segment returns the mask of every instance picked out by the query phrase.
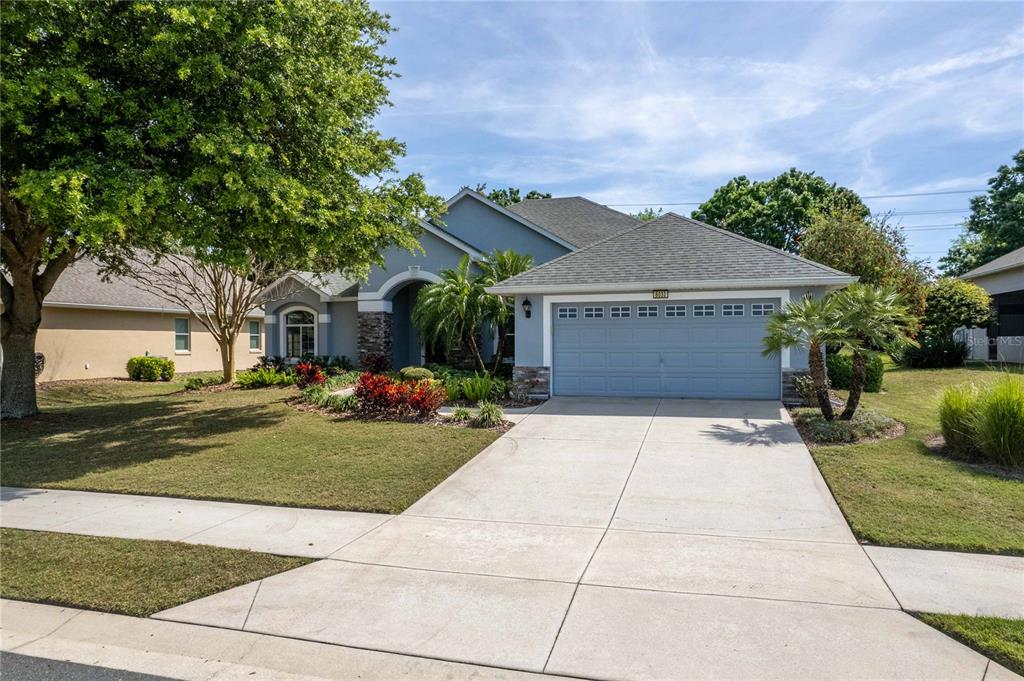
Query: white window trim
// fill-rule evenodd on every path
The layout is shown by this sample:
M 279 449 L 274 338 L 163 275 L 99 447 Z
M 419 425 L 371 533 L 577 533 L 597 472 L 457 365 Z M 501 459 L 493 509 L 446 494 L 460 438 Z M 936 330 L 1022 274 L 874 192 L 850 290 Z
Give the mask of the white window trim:
M 751 303 L 751 316 L 761 317 L 774 315 L 776 311 L 776 305 L 773 303 Z
M 745 304 L 739 303 L 722 303 L 722 317 L 745 317 L 746 313 Z M 727 313 L 726 306 L 731 306 Z
M 247 320 L 247 334 L 249 338 L 249 351 L 252 353 L 262 352 L 264 343 L 264 326 L 257 320 Z M 257 333 L 255 334 L 258 340 L 258 346 L 255 348 L 251 347 L 251 340 L 253 335 L 251 331 L 251 323 L 257 323 Z
M 615 305 L 609 307 L 609 317 L 615 319 L 625 319 L 632 318 L 632 305 Z M 617 312 L 613 316 L 611 308 L 617 308 Z M 623 310 L 626 311 L 624 315 L 622 314 Z
M 578 319 L 579 315 L 578 307 L 574 306 L 561 306 L 556 311 L 557 319 Z M 565 316 L 562 315 L 564 311 Z
M 177 355 L 190 355 L 192 351 L 191 346 L 191 318 L 186 316 L 187 317 L 174 317 L 174 353 Z M 177 321 L 182 319 L 186 321 L 187 329 L 185 334 L 179 334 L 177 330 Z M 187 342 L 187 347 L 180 351 L 177 347 L 177 339 L 179 335 L 184 335 Z
M 637 318 L 659 318 L 659 305 L 637 305 Z
M 604 306 L 583 306 L 583 319 L 604 319 Z
M 717 312 L 715 304 L 694 304 L 692 312 L 694 318 L 710 318 L 715 317 Z M 706 309 L 710 307 L 710 310 Z
M 305 305 L 293 305 L 277 312 L 280 317 L 279 352 L 281 357 L 287 357 L 287 346 L 286 341 L 288 324 L 287 321 L 287 314 L 294 311 L 303 311 L 311 313 L 313 316 L 314 348 L 313 355 L 320 355 L 319 340 L 319 324 L 317 323 L 318 315 L 317 310 Z
M 543 366 L 548 367 L 552 374 L 550 381 L 550 394 L 554 395 L 554 380 L 552 332 L 552 319 L 554 315 L 554 305 L 561 303 L 603 302 L 607 303 L 641 301 L 649 301 L 651 295 L 649 291 L 644 292 L 624 293 L 541 295 L 538 306 L 542 327 L 542 354 Z M 670 291 L 668 300 L 713 300 L 778 298 L 781 310 L 791 299 L 790 289 L 765 289 L 761 290 L 737 289 L 738 290 Z M 780 354 L 781 371 L 791 368 L 791 350 L 785 347 Z M 780 374 L 780 391 L 782 382 Z
M 687 305 L 683 304 L 668 304 L 665 309 L 665 318 L 678 318 L 687 317 Z

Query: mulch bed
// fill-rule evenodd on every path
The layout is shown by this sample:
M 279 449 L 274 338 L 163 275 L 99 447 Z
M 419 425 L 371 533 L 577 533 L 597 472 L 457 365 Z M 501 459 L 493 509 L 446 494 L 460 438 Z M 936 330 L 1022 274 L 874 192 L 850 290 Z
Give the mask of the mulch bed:
M 373 417 L 365 416 L 352 412 L 343 412 L 314 405 L 304 401 L 301 396 L 297 395 L 284 400 L 287 404 L 301 411 L 314 413 L 337 420 L 345 421 L 382 422 L 391 422 L 417 424 L 459 428 L 474 428 L 468 421 L 456 422 L 445 416 L 439 415 L 426 419 L 410 416 L 381 415 Z M 514 424 L 507 420 L 496 426 L 486 429 L 501 433 L 507 432 Z

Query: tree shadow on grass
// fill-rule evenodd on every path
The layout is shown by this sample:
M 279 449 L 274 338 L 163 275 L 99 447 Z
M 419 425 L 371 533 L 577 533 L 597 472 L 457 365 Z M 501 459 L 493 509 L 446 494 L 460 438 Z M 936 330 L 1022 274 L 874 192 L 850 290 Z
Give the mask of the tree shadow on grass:
M 46 413 L 33 418 L 4 424 L 2 485 L 24 487 L 43 486 L 75 479 L 87 474 L 117 469 L 159 460 L 199 453 L 215 445 L 218 436 L 243 437 L 246 432 L 266 428 L 282 421 L 286 415 L 272 410 L 273 403 L 220 406 L 196 408 L 199 400 L 178 394 L 124 402 L 107 402 Z

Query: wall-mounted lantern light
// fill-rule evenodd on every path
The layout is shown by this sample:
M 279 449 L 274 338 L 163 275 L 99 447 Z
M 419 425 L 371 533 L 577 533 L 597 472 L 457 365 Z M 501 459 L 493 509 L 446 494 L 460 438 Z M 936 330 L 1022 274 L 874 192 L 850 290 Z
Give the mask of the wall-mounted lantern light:
M 522 307 L 526 318 L 531 318 L 532 304 L 528 298 L 525 298 L 522 303 Z

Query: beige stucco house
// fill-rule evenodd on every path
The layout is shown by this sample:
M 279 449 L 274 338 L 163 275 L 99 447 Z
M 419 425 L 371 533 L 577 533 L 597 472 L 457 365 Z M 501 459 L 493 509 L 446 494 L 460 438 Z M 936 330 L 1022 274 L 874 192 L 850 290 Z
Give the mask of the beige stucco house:
M 1003 255 L 959 277 L 964 280 L 970 281 L 980 286 L 991 296 L 994 322 L 989 328 L 961 330 L 960 335 L 969 345 L 969 359 L 1018 363 L 1024 363 L 1024 247 Z
M 38 380 L 45 381 L 126 376 L 126 362 L 131 357 L 145 354 L 173 358 L 178 372 L 217 371 L 221 369 L 220 352 L 213 337 L 194 316 L 124 278 L 101 279 L 97 265 L 89 260 L 81 260 L 63 273 L 44 303 L 35 350 L 45 355 L 45 367 Z M 236 346 L 236 366 L 246 368 L 264 353 L 264 334 L 262 312 L 248 318 Z

